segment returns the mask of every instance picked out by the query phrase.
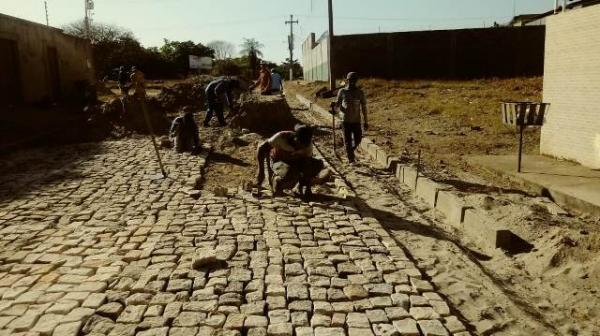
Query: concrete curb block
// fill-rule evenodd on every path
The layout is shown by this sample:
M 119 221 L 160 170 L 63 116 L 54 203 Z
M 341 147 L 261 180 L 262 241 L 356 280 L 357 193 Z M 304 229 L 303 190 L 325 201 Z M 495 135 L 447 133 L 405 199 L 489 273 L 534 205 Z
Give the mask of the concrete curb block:
M 417 169 L 411 166 L 404 166 L 402 169 L 402 178 L 401 182 L 407 186 L 412 190 L 414 191 L 417 189 L 418 179 L 418 174 Z
M 434 181 L 426 177 L 420 177 L 417 179 L 416 194 L 434 209 L 437 205 L 438 193 L 441 191 L 449 191 L 451 186 L 441 184 Z
M 436 205 L 435 209 L 443 213 L 446 217 L 448 223 L 455 227 L 459 229 L 463 229 L 464 214 L 467 208 L 466 204 L 462 198 L 454 193 L 450 191 L 439 191 L 437 196 Z

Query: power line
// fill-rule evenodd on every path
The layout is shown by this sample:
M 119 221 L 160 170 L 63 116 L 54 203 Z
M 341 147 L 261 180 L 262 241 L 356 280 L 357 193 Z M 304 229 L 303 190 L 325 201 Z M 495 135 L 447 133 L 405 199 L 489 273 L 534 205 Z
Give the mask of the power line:
M 467 20 L 479 21 L 489 19 L 510 18 L 510 16 L 480 17 L 423 17 L 419 18 L 411 17 L 400 17 L 394 18 L 386 17 L 340 17 L 336 16 L 335 20 L 362 21 L 430 21 L 469 21 Z M 298 15 L 301 17 L 309 19 L 322 18 L 328 18 L 328 16 L 308 15 Z

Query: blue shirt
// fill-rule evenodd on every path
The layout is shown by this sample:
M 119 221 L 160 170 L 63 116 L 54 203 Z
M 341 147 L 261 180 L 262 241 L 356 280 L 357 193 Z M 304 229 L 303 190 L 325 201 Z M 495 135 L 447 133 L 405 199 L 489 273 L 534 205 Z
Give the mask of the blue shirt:
M 275 91 L 283 91 L 283 80 L 281 76 L 277 73 L 271 73 L 271 89 Z

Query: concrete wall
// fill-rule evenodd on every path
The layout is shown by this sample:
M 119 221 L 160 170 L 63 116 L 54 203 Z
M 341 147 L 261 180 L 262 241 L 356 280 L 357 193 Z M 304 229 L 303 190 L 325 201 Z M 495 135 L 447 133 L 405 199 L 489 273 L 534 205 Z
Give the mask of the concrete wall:
M 311 33 L 309 37 L 304 42 L 302 45 L 302 62 L 304 74 L 304 79 L 310 81 L 329 81 L 328 58 L 328 36 L 326 35 L 322 36 L 317 42 L 315 39 L 315 34 Z
M 47 99 L 53 99 L 54 95 L 59 95 L 58 99 L 77 94 L 79 89 L 76 83 L 81 81 L 94 82 L 94 71 L 92 63 L 91 46 L 87 40 L 77 38 L 64 34 L 61 30 L 43 25 L 0 14 L 0 37 L 4 42 L 15 41 L 17 52 L 19 83 L 13 83 L 20 86 L 19 90 L 21 94 L 20 100 L 26 103 L 36 102 Z M 49 54 L 52 49 L 56 50 L 56 62 L 52 62 L 52 58 Z M 57 74 L 53 69 L 53 64 L 57 65 Z M 58 82 L 58 87 L 52 83 Z
M 541 153 L 557 157 L 572 160 L 593 168 L 600 168 L 600 5 L 571 10 L 548 18 L 544 82 L 544 101 L 552 104 L 541 133 Z
M 545 26 L 517 27 L 447 30 L 334 36 L 333 54 L 335 61 L 334 72 L 335 78 L 342 78 L 348 71 L 357 71 L 363 76 L 396 79 L 423 78 L 480 78 L 499 77 L 540 76 L 543 72 L 544 42 Z M 320 54 L 327 56 L 318 47 L 311 49 L 310 37 L 303 46 L 303 60 L 305 69 L 309 74 L 307 80 L 325 80 L 321 76 L 311 76 L 310 69 L 316 67 L 314 60 Z M 327 66 L 326 59 L 322 65 Z

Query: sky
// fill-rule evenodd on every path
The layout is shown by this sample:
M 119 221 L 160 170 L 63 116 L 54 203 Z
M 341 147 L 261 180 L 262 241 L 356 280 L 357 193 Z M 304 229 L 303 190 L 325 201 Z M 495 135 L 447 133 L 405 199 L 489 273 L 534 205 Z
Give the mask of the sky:
M 244 38 L 254 38 L 264 45 L 263 52 L 265 59 L 276 62 L 283 62 L 289 55 L 287 37 L 291 26 L 285 24 L 291 13 L 300 23 L 294 26 L 295 40 L 294 58 L 300 59 L 302 43 L 312 31 L 319 37 L 327 28 L 327 0 L 94 0 L 93 21 L 117 25 L 132 31 L 145 47 L 160 46 L 165 38 L 171 40 L 189 40 L 206 44 L 214 40 L 225 40 L 235 45 L 238 49 Z M 503 23 L 510 21 L 514 14 L 542 13 L 553 8 L 555 0 L 334 0 L 334 34 L 349 34 L 481 27 L 490 27 L 494 22 Z M 49 20 L 51 26 L 59 27 L 82 18 L 84 14 L 84 0 L 47 0 Z M 9 15 L 45 24 L 44 0 L 0 0 L 0 13 Z

